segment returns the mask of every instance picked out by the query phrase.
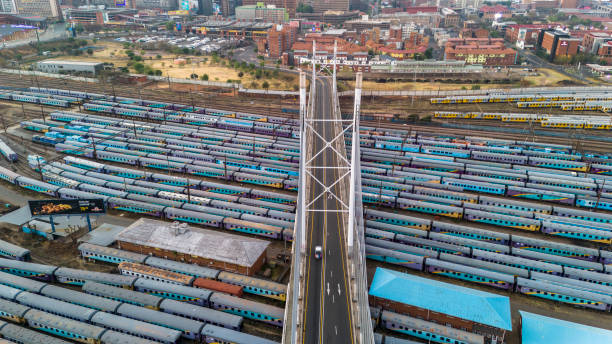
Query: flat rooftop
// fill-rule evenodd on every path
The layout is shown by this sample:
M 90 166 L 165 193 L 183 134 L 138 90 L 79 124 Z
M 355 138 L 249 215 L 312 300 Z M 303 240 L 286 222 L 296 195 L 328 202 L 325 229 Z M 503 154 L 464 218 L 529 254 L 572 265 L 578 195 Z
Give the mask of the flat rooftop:
M 223 233 L 196 227 L 187 226 L 185 233 L 177 234 L 171 223 L 155 220 L 142 218 L 127 227 L 116 236 L 117 241 L 128 242 L 134 244 L 162 249 L 202 257 L 207 259 L 249 267 L 253 266 L 259 257 L 264 254 L 269 245 L 267 241 L 231 234 Z
M 382 268 L 377 268 L 369 292 L 373 296 L 429 310 L 486 325 L 511 331 L 512 326 L 509 297 L 458 286 Z
M 56 64 L 69 65 L 90 66 L 95 66 L 100 65 L 103 63 L 101 62 L 95 62 L 75 61 L 55 60 L 44 60 L 46 61 L 41 61 L 37 63 L 40 64 Z
M 612 331 L 590 326 L 548 317 L 523 311 L 519 311 L 521 318 L 522 327 L 521 332 L 522 344 L 539 344 L 543 343 L 566 344 L 612 343 Z

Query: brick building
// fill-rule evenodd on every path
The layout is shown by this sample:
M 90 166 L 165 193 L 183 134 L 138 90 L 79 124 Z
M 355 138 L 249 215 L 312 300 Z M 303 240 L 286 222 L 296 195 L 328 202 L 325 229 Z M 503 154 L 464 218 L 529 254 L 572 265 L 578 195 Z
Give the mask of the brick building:
M 556 26 L 555 24 L 517 24 L 515 25 L 507 25 L 505 32 L 505 39 L 512 43 L 516 43 L 519 41 L 523 41 L 527 45 L 535 45 L 538 40 L 538 36 L 541 30 L 546 29 L 550 29 Z
M 560 7 L 563 8 L 577 8 L 578 6 L 578 0 L 561 0 L 560 3 Z
M 280 58 L 282 55 L 282 53 L 288 51 L 292 46 L 296 40 L 298 31 L 297 26 L 289 25 L 276 25 L 269 29 L 267 34 L 268 56 L 272 58 Z
M 512 18 L 512 13 L 510 9 L 506 7 L 501 5 L 488 6 L 484 5 L 479 10 L 479 16 L 486 20 L 494 20 L 498 13 L 502 18 Z
M 252 276 L 265 264 L 268 245 L 267 241 L 194 227 L 180 227 L 168 222 L 141 218 L 124 229 L 116 236 L 119 248 L 138 253 L 224 270 Z
M 486 29 L 482 28 L 472 29 L 468 29 L 464 28 L 459 31 L 459 38 L 465 39 L 468 38 L 488 38 L 489 36 L 489 31 Z
M 572 38 L 569 34 L 558 30 L 551 29 L 549 30 L 542 30 L 538 37 L 537 47 L 546 51 L 549 56 L 549 60 L 553 61 L 560 56 L 571 57 L 577 54 L 579 50 L 579 45 L 581 44 L 581 40 L 576 38 Z
M 444 54 L 446 60 L 462 60 L 469 64 L 480 64 L 494 66 L 506 66 L 515 64 L 518 56 L 517 52 L 513 49 L 505 47 L 503 39 L 485 38 L 470 38 L 468 39 L 450 39 L 446 42 Z
M 598 49 L 597 54 L 601 59 L 605 61 L 609 64 L 612 63 L 612 41 L 608 41 L 606 42 L 601 44 Z
M 369 290 L 369 299 L 370 305 L 394 312 L 478 334 L 485 336 L 489 341 L 496 340 L 497 343 L 503 343 L 506 333 L 512 330 L 512 323 L 509 298 L 505 296 L 494 294 L 441 282 L 381 268 L 377 268 Z
M 459 27 L 460 21 L 460 16 L 457 12 L 452 9 L 448 8 L 442 8 L 441 10 L 441 14 L 443 18 L 444 26 L 448 28 L 449 27 Z
M 585 34 L 583 38 L 582 45 L 582 51 L 593 54 L 597 54 L 600 46 L 604 43 L 612 40 L 612 31 L 592 31 Z

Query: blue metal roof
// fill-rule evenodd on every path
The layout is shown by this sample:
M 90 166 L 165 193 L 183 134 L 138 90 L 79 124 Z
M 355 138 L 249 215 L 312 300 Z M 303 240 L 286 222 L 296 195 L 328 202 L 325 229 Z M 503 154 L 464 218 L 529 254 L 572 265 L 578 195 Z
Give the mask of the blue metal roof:
M 522 318 L 522 344 L 538 344 L 545 343 L 568 344 L 612 343 L 612 331 L 590 326 L 557 319 L 523 311 L 519 311 Z
M 510 302 L 508 297 L 444 283 L 391 270 L 381 268 L 377 268 L 369 291 L 370 295 L 410 305 L 491 326 L 511 331 L 512 325 L 510 310 Z

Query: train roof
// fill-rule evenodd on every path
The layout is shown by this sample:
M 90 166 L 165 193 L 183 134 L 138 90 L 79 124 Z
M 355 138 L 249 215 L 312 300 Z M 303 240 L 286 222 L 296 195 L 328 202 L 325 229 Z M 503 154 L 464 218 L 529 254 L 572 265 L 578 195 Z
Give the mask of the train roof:
M 71 278 L 79 280 L 91 281 L 108 284 L 115 285 L 127 285 L 131 286 L 136 278 L 136 277 L 114 274 L 84 270 L 60 267 L 55 272 L 56 277 L 60 277 Z
M 519 310 L 521 318 L 521 336 L 523 344 L 532 344 L 551 343 L 560 344 L 591 343 L 608 343 L 612 342 L 612 331 L 595 327 L 548 317 L 537 314 Z
M 72 333 L 77 333 L 88 338 L 99 339 L 106 329 L 64 317 L 41 311 L 34 309 L 30 309 L 24 316 L 25 320 L 32 321 L 47 326 L 60 329 Z
M 240 328 L 244 319 L 240 316 L 224 312 L 209 308 L 207 308 L 192 304 L 169 299 L 164 299 L 161 304 L 161 308 L 166 312 L 183 316 L 190 318 L 196 318 L 203 319 L 210 322 L 227 325 L 233 328 Z
M 148 256 L 143 263 L 154 267 L 195 276 L 205 278 L 216 279 L 219 273 L 219 270 L 201 266 L 194 264 L 190 264 L 156 257 L 152 256 Z
M 156 308 L 158 307 L 162 300 L 160 297 L 127 289 L 89 281 L 87 281 L 82 287 L 83 291 L 87 293 L 101 296 L 113 299 L 119 299 L 129 303 L 135 302 L 140 305 L 149 306 Z
M 434 311 L 463 319 L 506 330 L 512 330 L 509 298 L 508 297 L 467 288 L 381 268 L 377 269 L 369 291 L 370 295 L 417 307 Z
M 271 281 L 266 280 L 238 274 L 229 272 L 221 271 L 218 277 L 221 281 L 243 285 L 253 286 L 256 287 L 281 293 L 285 293 L 287 289 L 287 285 L 278 283 Z
M 198 321 L 193 320 L 163 312 L 157 311 L 147 308 L 124 303 L 118 308 L 117 312 L 122 315 L 135 319 L 162 326 L 174 329 L 187 330 L 193 333 L 199 333 L 203 327 L 203 323 Z
M 217 339 L 222 342 L 227 342 L 245 344 L 278 344 L 278 342 L 255 336 L 244 333 L 221 327 L 210 324 L 204 326 L 202 331 L 202 335 L 211 337 Z
M 23 315 L 31 308 L 17 303 L 2 299 L 0 299 L 0 312 L 18 317 L 23 317 Z
M 57 269 L 57 266 L 48 265 L 19 261 L 11 259 L 0 258 L 0 268 L 8 268 L 28 271 L 50 275 Z
M 30 254 L 30 250 L 21 247 L 5 241 L 4 240 L 0 240 L 0 250 L 16 255 L 14 256 L 22 257 L 27 255 Z
M 444 337 L 456 339 L 461 342 L 475 344 L 484 344 L 484 338 L 482 335 L 465 331 L 448 326 L 442 325 L 416 318 L 411 317 L 407 315 L 400 314 L 384 310 L 381 317 L 386 322 L 392 322 L 399 325 L 404 325 L 410 329 L 421 330 L 434 333 Z
M 600 293 L 572 288 L 572 287 L 551 283 L 545 280 L 532 280 L 518 277 L 517 282 L 518 285 L 553 293 L 569 296 L 575 298 L 580 298 L 591 301 L 601 302 L 607 304 L 612 304 L 612 295 L 605 295 Z
M 103 343 L 122 344 L 157 344 L 160 342 L 146 339 L 114 331 L 108 330 L 103 334 L 101 338 Z
M 15 288 L 5 285 L 0 285 L 0 298 L 6 299 L 9 300 L 13 300 L 17 295 L 23 291 L 23 290 Z
M 128 251 L 92 244 L 83 242 L 77 247 L 81 251 L 86 251 L 109 256 L 121 258 L 133 262 L 141 263 L 145 261 L 149 256 Z
M 99 324 L 128 332 L 136 331 L 142 334 L 167 342 L 175 343 L 180 338 L 181 334 L 179 331 L 137 320 L 122 316 L 103 312 L 98 312 L 92 317 L 91 321 L 95 324 Z
M 116 301 L 93 295 L 86 294 L 82 292 L 77 291 L 48 284 L 41 290 L 41 294 L 56 299 L 83 306 L 109 312 L 115 312 L 121 302 Z
M 11 340 L 17 340 L 21 343 L 26 344 L 37 344 L 41 343 L 50 344 L 69 344 L 70 342 L 38 332 L 9 323 L 5 323 L 6 325 L 2 326 L 0 330 L 0 334 L 3 338 Z
M 67 317 L 84 321 L 88 321 L 97 310 L 73 304 L 37 294 L 29 292 L 22 292 L 14 298 L 20 303 L 31 307 L 48 311 L 52 311 L 61 310 L 62 314 Z
M 252 312 L 260 312 L 279 319 L 284 319 L 284 309 L 270 305 L 252 301 L 229 295 L 222 293 L 213 293 L 209 299 L 211 303 L 221 304 L 227 306 L 236 308 L 247 309 Z
M 47 284 L 45 283 L 26 278 L 3 272 L 0 272 L 0 284 L 7 286 L 24 290 L 38 293 Z

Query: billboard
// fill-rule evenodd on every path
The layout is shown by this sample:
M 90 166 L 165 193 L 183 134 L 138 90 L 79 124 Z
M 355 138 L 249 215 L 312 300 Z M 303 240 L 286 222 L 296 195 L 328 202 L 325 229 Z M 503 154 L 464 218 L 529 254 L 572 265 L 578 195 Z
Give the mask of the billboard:
M 32 200 L 28 201 L 30 211 L 32 216 L 66 215 L 105 214 L 105 209 L 103 199 L 67 199 L 65 200 Z

